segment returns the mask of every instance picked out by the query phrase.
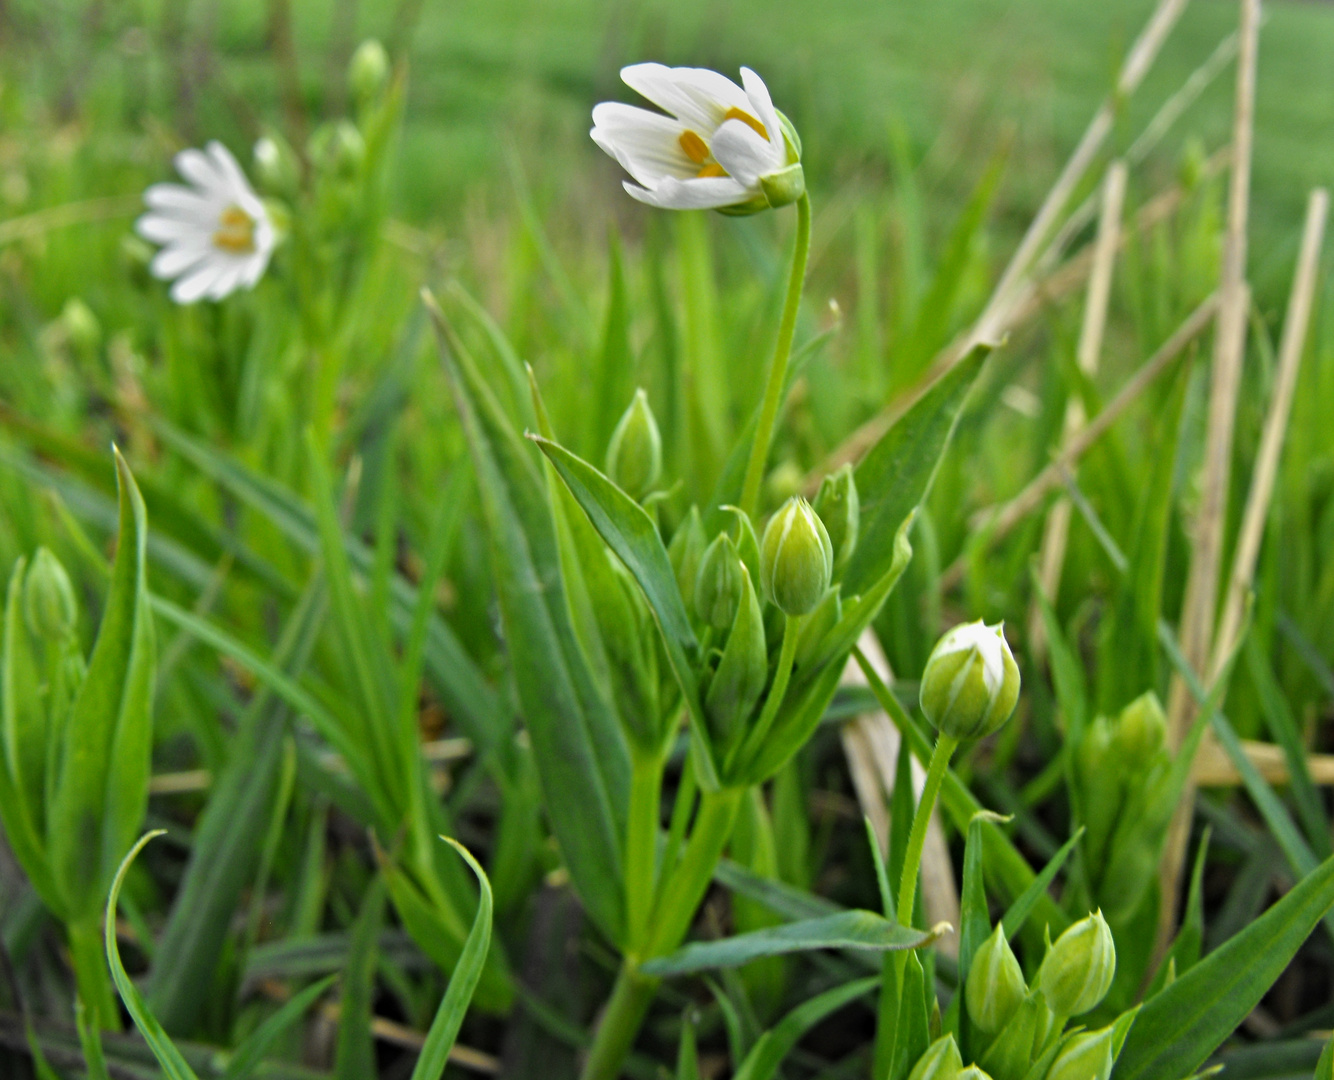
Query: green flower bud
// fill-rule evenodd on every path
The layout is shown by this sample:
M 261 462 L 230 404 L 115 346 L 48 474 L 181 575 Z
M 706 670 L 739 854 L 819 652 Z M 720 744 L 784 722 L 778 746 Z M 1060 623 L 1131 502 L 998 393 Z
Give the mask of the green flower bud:
M 955 1080 L 992 1080 L 989 1074 L 975 1064 L 962 1070 L 956 1075 Z
M 773 603 L 786 614 L 796 616 L 808 614 L 821 601 L 831 581 L 833 565 L 833 549 L 825 526 L 806 500 L 798 496 L 788 500 L 771 518 L 765 530 L 760 547 L 762 582 L 766 593 Z
M 856 545 L 859 527 L 859 500 L 851 464 L 846 464 L 823 480 L 813 506 L 828 531 L 833 548 L 835 573 L 841 573 L 846 566 Z
M 1116 741 L 1122 756 L 1121 765 L 1125 768 L 1134 769 L 1142 767 L 1166 744 L 1166 719 L 1161 705 L 1153 692 L 1149 691 L 1133 701 L 1122 710 L 1116 721 Z
M 77 297 L 71 297 L 65 302 L 60 318 L 67 340 L 75 352 L 83 356 L 89 356 L 96 351 L 101 342 L 102 330 L 97 317 L 84 301 Z
M 658 481 L 662 470 L 662 450 L 660 434 L 644 390 L 639 389 L 614 430 L 608 447 L 606 465 L 607 475 L 630 496 L 638 500 L 651 491 Z
M 274 131 L 260 137 L 255 143 L 252 153 L 255 177 L 261 189 L 269 193 L 291 198 L 298 192 L 300 185 L 300 165 L 292 148 L 283 136 Z
M 1002 624 L 989 627 L 980 621 L 955 626 L 943 636 L 932 651 L 923 673 L 920 690 L 920 703 L 927 720 L 941 732 L 957 739 L 980 738 L 995 732 L 1008 720 L 1017 702 L 1020 685 L 1020 673 L 1004 637 Z
M 963 1068 L 961 1055 L 953 1035 L 947 1034 L 932 1043 L 918 1061 L 909 1075 L 908 1080 L 954 1080 Z
M 722 532 L 706 549 L 699 565 L 694 598 L 696 611 L 700 619 L 720 631 L 728 629 L 736 617 L 742 594 L 742 578 L 748 575 L 730 535 Z
M 345 119 L 336 122 L 323 124 L 315 129 L 308 142 L 308 157 L 339 177 L 349 180 L 354 176 L 365 158 L 365 139 L 355 125 Z
M 1059 1016 L 1077 1016 L 1095 1007 L 1106 996 L 1114 977 L 1116 965 L 1115 945 L 1109 926 L 1099 911 L 1072 925 L 1060 936 L 1044 958 L 1038 974 L 1038 983 L 1049 1007 Z
M 698 569 L 707 543 L 703 529 L 698 507 L 693 506 L 685 519 L 677 528 L 668 547 L 668 554 L 682 598 L 688 610 L 693 608 Z
M 1004 935 L 1003 926 L 998 924 L 993 933 L 982 945 L 975 955 L 966 982 L 965 1001 L 970 1019 L 983 1032 L 994 1034 L 1010 1021 L 1027 995 L 1027 988 L 1020 965 Z
M 1113 1046 L 1114 1034 L 1113 1025 L 1097 1031 L 1076 1034 L 1057 1055 L 1046 1075 L 1045 1080 L 1109 1080 L 1114 1062 Z
M 719 749 L 726 750 L 733 744 L 763 692 L 768 679 L 768 662 L 761 610 L 749 575 L 736 559 L 740 571 L 738 578 L 740 593 L 727 644 L 706 695 L 705 708 L 711 732 Z
M 74 591 L 67 573 L 57 558 L 47 548 L 38 548 L 24 580 L 24 611 L 29 630 L 37 638 L 54 642 L 65 641 L 74 632 L 78 611 Z
M 387 52 L 378 40 L 368 39 L 360 44 L 352 56 L 348 70 L 348 85 L 354 99 L 362 105 L 372 102 L 383 90 L 388 80 L 390 64 Z

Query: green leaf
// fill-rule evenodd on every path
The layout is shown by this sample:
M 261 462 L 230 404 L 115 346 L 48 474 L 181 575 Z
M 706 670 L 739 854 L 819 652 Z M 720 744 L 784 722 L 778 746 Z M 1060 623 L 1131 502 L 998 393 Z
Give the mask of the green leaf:
M 493 904 L 491 888 L 485 872 L 463 845 L 450 838 L 441 837 L 457 850 L 477 878 L 480 894 L 478 910 L 446 992 L 428 1032 L 426 1040 L 412 1074 L 412 1080 L 438 1080 L 443 1071 L 484 968 L 491 937 Z
M 314 983 L 292 997 L 275 1013 L 245 1039 L 232 1055 L 220 1080 L 248 1080 L 260 1066 L 264 1056 L 277 1040 L 326 992 L 336 979 L 334 975 Z
M 855 473 L 861 508 L 859 539 L 843 578 L 844 595 L 865 593 L 884 575 L 894 560 L 893 538 L 908 515 L 924 501 L 958 420 L 964 402 L 991 348 L 980 344 L 945 375 L 893 425 L 861 461 Z
M 1325 861 L 1265 913 L 1150 1000 L 1142 1008 L 1113 1073 L 1114 1080 L 1154 1080 L 1191 1074 L 1236 1029 L 1280 976 L 1321 918 L 1334 906 L 1334 858 Z
M 642 966 L 644 973 L 658 977 L 686 974 L 719 968 L 735 967 L 757 958 L 818 949 L 845 949 L 877 951 L 915 949 L 936 940 L 937 934 L 903 927 L 867 910 L 850 910 L 831 915 L 788 923 L 716 941 L 689 943 L 670 955 L 649 961 Z
M 1313 1080 L 1334 1080 L 1334 1036 L 1326 1042 L 1316 1067 Z
M 681 1034 L 679 1044 L 675 1077 L 679 1080 L 701 1080 L 696 1043 L 694 1009 L 688 1009 L 682 1019 Z
M 367 890 L 352 930 L 348 959 L 343 978 L 341 1007 L 336 1045 L 334 1074 L 340 1080 L 361 1080 L 375 1075 L 376 1070 L 371 1027 L 375 977 L 378 960 L 378 942 L 383 922 L 386 890 L 384 876 L 376 876 Z
M 1023 892 L 1014 901 L 1006 912 L 1002 920 L 1006 937 L 1012 939 L 1021 929 L 1042 897 L 1048 897 L 1048 891 L 1057 874 L 1077 845 L 1085 830 L 1080 825 L 1071 837 L 1052 857 L 1043 869 Z
M 137 855 L 150 840 L 165 834 L 165 830 L 155 830 L 143 835 L 125 856 L 112 882 L 106 906 L 105 931 L 105 951 L 114 982 L 133 1020 L 162 1068 L 167 1080 L 198 1080 L 196 1075 L 163 1029 L 125 970 L 120 957 L 116 937 L 116 917 L 118 900 L 124 878 Z
M 624 925 L 624 881 L 622 849 L 629 798 L 630 763 L 627 744 L 609 700 L 596 683 L 577 640 L 561 573 L 557 541 L 546 487 L 529 450 L 515 434 L 443 315 L 434 309 L 441 356 L 470 449 L 490 545 L 507 646 L 544 791 L 548 816 L 574 883 L 594 922 L 614 941 L 620 941 Z
M 875 990 L 879 982 L 878 977 L 870 977 L 851 982 L 824 992 L 792 1010 L 772 1029 L 762 1034 L 734 1075 L 734 1080 L 770 1080 L 777 1072 L 779 1065 L 800 1039 L 808 1030 L 835 1011 Z
M 122 854 L 129 847 L 142 823 L 147 803 L 152 735 L 152 701 L 155 667 L 154 638 L 146 578 L 147 523 L 144 505 L 127 464 L 116 450 L 120 498 L 117 549 L 107 602 L 87 671 L 66 726 L 62 767 L 49 811 L 48 848 L 52 870 L 70 917 L 95 914 Z

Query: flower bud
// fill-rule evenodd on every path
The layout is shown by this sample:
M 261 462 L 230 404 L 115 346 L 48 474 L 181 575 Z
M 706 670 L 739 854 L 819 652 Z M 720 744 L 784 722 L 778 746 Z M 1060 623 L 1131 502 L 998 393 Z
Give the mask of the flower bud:
M 256 179 L 261 189 L 269 193 L 291 198 L 298 192 L 300 184 L 300 167 L 295 153 L 289 143 L 279 133 L 271 132 L 259 137 L 253 148 L 252 155 Z
M 386 50 L 377 39 L 368 39 L 360 44 L 352 56 L 348 70 L 348 86 L 357 104 L 364 105 L 371 102 L 383 91 L 388 79 L 390 64 Z
M 1115 738 L 1122 755 L 1122 766 L 1132 769 L 1142 767 L 1166 744 L 1166 721 L 1161 705 L 1153 692 L 1149 691 L 1127 705 L 1117 718 Z
M 668 547 L 668 556 L 683 600 L 688 610 L 693 608 L 698 570 L 706 544 L 706 540 L 698 508 L 693 505 L 686 518 L 677 528 Z
M 1099 911 L 1072 925 L 1060 936 L 1044 958 L 1038 974 L 1038 982 L 1048 1006 L 1059 1016 L 1077 1016 L 1095 1007 L 1106 996 L 1114 977 L 1116 965 L 1115 944 L 1109 927 Z
M 966 981 L 965 1000 L 969 1017 L 982 1032 L 994 1034 L 1010 1021 L 1027 994 L 1027 987 L 1019 964 L 1004 934 L 1003 926 L 998 924 L 992 935 L 980 946 L 975 955 Z
M 958 739 L 980 738 L 995 732 L 1008 720 L 1017 702 L 1021 676 L 1003 634 L 1003 624 L 988 627 L 980 620 L 954 627 L 943 636 L 933 650 L 924 669 L 920 690 L 920 703 L 927 720 L 942 733 Z
M 840 573 L 846 566 L 856 545 L 859 526 L 859 500 L 851 464 L 845 464 L 836 472 L 824 478 L 813 505 L 815 510 L 826 527 L 833 548 L 835 573 Z
M 742 594 L 742 579 L 747 573 L 729 533 L 721 533 L 706 549 L 700 562 L 696 582 L 694 599 L 696 612 L 701 620 L 720 631 L 728 629 L 735 619 Z
M 772 516 L 765 530 L 760 548 L 762 582 L 767 594 L 774 604 L 787 615 L 798 616 L 808 614 L 821 601 L 830 583 L 833 565 L 833 549 L 825 526 L 806 500 L 794 495 Z
M 336 122 L 323 124 L 316 128 L 308 140 L 307 152 L 310 159 L 340 178 L 352 179 L 364 160 L 366 148 L 364 138 L 355 125 L 345 119 Z
M 82 356 L 92 355 L 100 345 L 102 337 L 102 329 L 96 316 L 84 301 L 77 297 L 70 297 L 64 304 L 60 318 L 67 340 L 75 352 Z
M 972 1065 L 956 1073 L 955 1080 L 992 1080 L 991 1076 L 977 1065 Z
M 24 580 L 24 594 L 25 616 L 30 631 L 35 637 L 53 642 L 64 641 L 73 633 L 77 618 L 77 605 L 73 588 L 67 573 L 57 558 L 47 548 L 38 548 Z
M 705 698 L 705 710 L 711 732 L 719 749 L 725 750 L 733 744 L 763 692 L 768 679 L 768 661 L 761 609 L 749 575 L 734 557 L 738 569 L 739 594 L 736 613 L 724 651 Z
M 955 1080 L 962 1068 L 962 1058 L 953 1035 L 947 1034 L 932 1043 L 918 1061 L 909 1075 L 908 1080 Z
M 607 475 L 631 497 L 638 500 L 651 491 L 660 477 L 662 468 L 662 450 L 660 434 L 644 390 L 639 389 L 614 430 L 607 451 Z
M 1046 1075 L 1045 1080 L 1109 1080 L 1114 1062 L 1113 1048 L 1114 1034 L 1113 1025 L 1096 1031 L 1076 1034 L 1057 1055 Z

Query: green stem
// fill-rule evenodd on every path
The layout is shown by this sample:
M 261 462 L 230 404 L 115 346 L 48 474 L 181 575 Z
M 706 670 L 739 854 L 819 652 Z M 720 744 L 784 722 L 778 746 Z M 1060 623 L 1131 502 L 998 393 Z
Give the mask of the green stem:
M 905 927 L 911 927 L 917 886 L 917 878 L 929 820 L 951 756 L 958 743 L 956 738 L 940 732 L 931 758 L 922 795 L 914 817 L 905 854 L 896 915 L 898 923 Z
M 641 956 L 650 957 L 668 954 L 680 944 L 709 885 L 729 836 L 745 789 L 731 788 L 702 794 L 696 820 L 678 866 L 665 872 L 647 927 L 648 938 Z M 644 1020 L 660 981 L 638 971 L 639 956 L 626 954 L 612 996 L 603 1012 L 580 1080 L 615 1080 Z
M 742 768 L 753 758 L 767 737 L 785 696 L 794 663 L 799 631 L 803 616 L 786 615 L 783 638 L 778 663 L 768 696 L 756 724 L 742 742 L 728 756 L 724 765 L 724 775 L 731 777 L 739 763 Z
M 811 214 L 809 196 L 803 193 L 797 203 L 797 234 L 787 294 L 774 353 L 770 362 L 764 399 L 746 471 L 740 505 L 744 512 L 753 518 L 757 509 L 760 490 L 778 412 L 786 382 L 787 368 L 803 286 L 810 244 Z
M 119 1008 L 112 987 L 109 969 L 105 958 L 103 935 L 99 920 L 95 917 L 69 922 L 66 928 L 78 995 L 84 1003 L 92 1022 L 98 1029 L 119 1032 L 122 1028 Z
M 622 1066 L 642 1025 L 660 980 L 641 975 L 634 964 L 627 958 L 620 971 L 611 997 L 599 1021 L 595 1037 L 581 1072 L 581 1080 L 613 1080 L 620 1075 Z
M 632 770 L 625 861 L 626 893 L 626 940 L 628 952 L 637 953 L 644 944 L 656 881 L 656 860 L 661 809 L 662 761 L 659 755 L 634 748 L 632 752 Z

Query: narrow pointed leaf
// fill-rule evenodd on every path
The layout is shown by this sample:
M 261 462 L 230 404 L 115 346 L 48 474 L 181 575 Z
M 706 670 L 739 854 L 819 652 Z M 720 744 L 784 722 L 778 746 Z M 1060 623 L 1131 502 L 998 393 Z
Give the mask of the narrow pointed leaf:
M 768 1080 L 776 1075 L 779 1066 L 803 1035 L 823 1019 L 844 1006 L 873 991 L 879 983 L 879 978 L 871 977 L 845 984 L 827 991 L 794 1008 L 772 1029 L 764 1033 L 749 1052 L 734 1076 L 734 1080 Z

